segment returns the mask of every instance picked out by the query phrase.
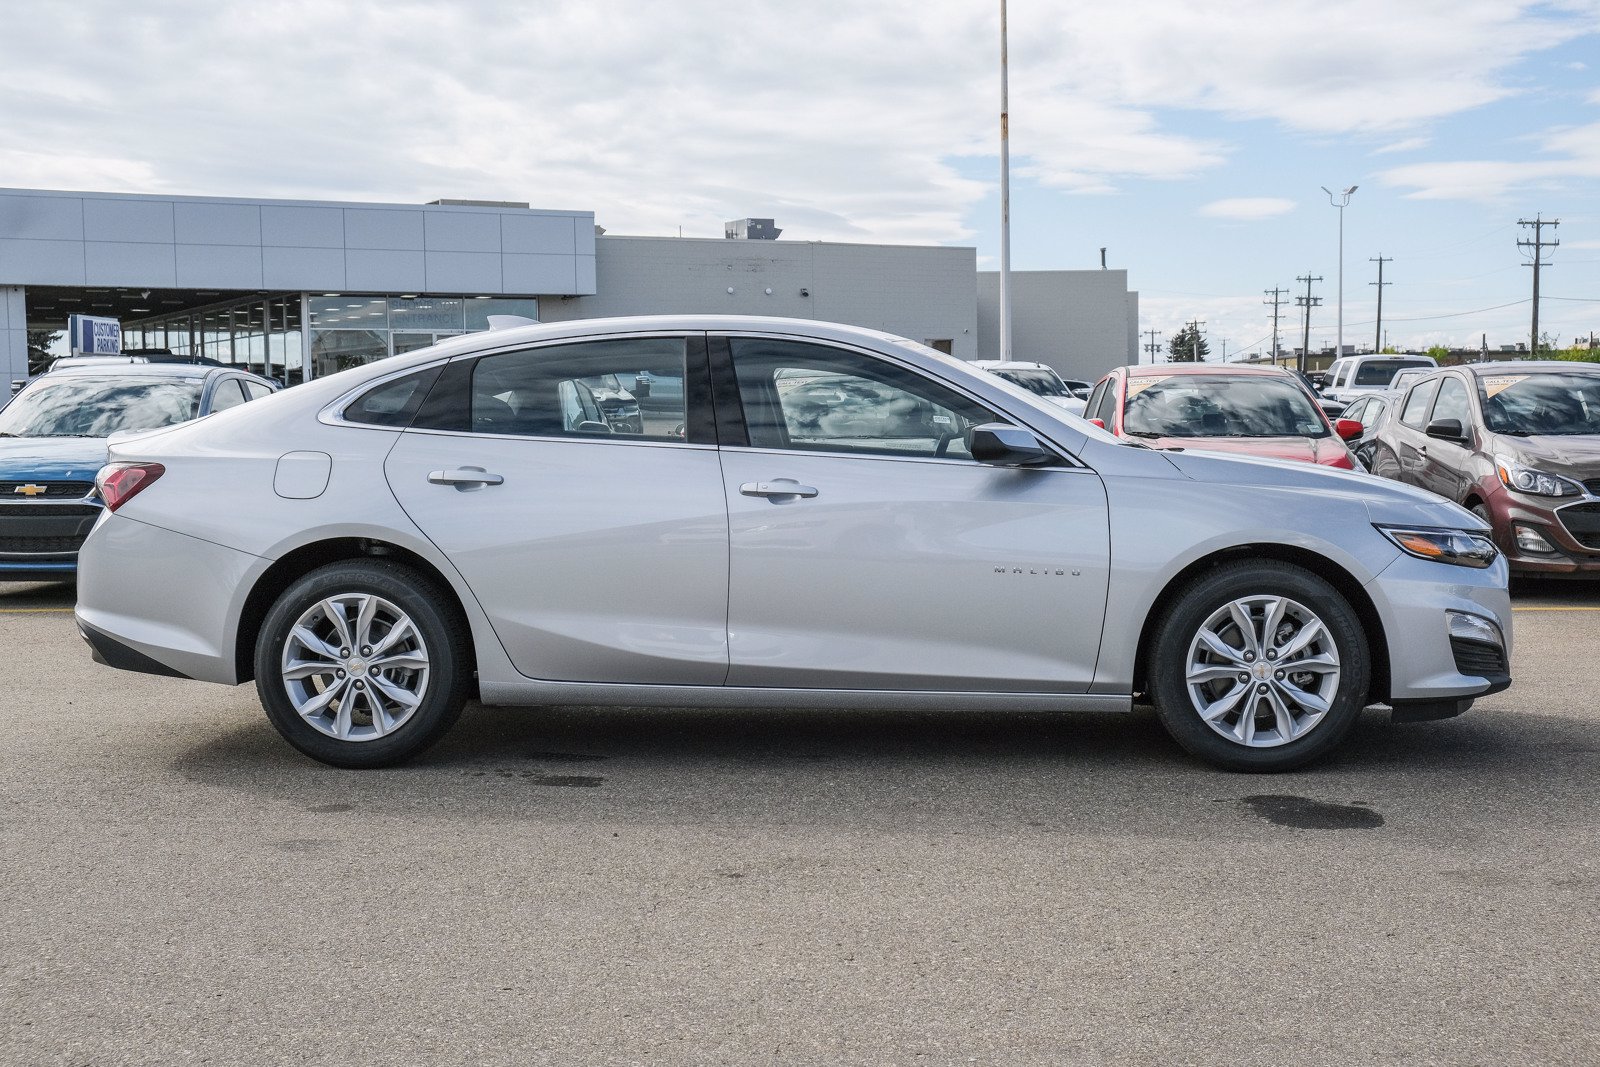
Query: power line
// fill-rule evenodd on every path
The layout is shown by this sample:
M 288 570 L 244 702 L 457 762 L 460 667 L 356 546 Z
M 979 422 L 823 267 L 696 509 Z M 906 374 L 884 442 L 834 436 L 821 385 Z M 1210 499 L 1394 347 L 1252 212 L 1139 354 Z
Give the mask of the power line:
M 1534 241 L 1518 240 L 1518 248 L 1531 249 L 1531 262 L 1527 264 L 1533 268 L 1532 316 L 1531 337 L 1529 352 L 1535 355 L 1538 351 L 1538 338 L 1540 270 L 1545 263 L 1543 256 L 1543 249 L 1558 247 L 1559 240 L 1542 241 L 1542 227 L 1549 226 L 1554 230 L 1559 224 L 1559 220 L 1542 220 L 1542 216 L 1536 214 L 1536 219 L 1532 221 L 1518 219 L 1518 226 L 1534 228 Z

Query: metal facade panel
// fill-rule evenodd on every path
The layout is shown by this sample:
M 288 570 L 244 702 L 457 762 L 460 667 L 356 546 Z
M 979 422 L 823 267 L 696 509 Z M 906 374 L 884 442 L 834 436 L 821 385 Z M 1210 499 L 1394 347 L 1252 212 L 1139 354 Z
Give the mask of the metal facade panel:
M 75 240 L 44 240 L 0 238 L 0 282 L 39 285 L 85 285 L 85 260 L 83 242 Z
M 424 212 L 425 248 L 430 252 L 437 251 L 473 253 L 499 253 L 501 249 L 501 229 L 500 214 L 491 212 L 431 210 Z
M 261 209 L 262 242 L 265 246 L 342 249 L 345 245 L 344 212 L 342 208 L 262 204 Z
M 83 223 L 84 237 L 91 242 L 116 243 L 172 243 L 174 239 L 174 202 L 160 200 L 87 197 L 83 201 Z
M 83 200 L 75 197 L 52 197 L 19 195 L 0 193 L 0 238 L 29 238 L 47 240 L 81 240 L 83 236 Z
M 578 293 L 575 268 L 577 259 L 570 255 L 507 254 L 503 256 L 503 292 L 514 293 L 561 295 Z
M 426 290 L 426 271 L 423 251 L 387 250 L 367 250 L 352 248 L 345 251 L 346 273 L 346 288 L 361 292 L 420 292 Z
M 85 284 L 89 286 L 117 286 L 176 287 L 175 245 L 146 243 L 89 241 L 83 245 Z
M 344 291 L 346 274 L 345 251 L 340 248 L 266 247 L 261 249 L 262 269 L 262 287 L 275 290 Z
M 534 253 L 549 254 L 572 253 L 576 251 L 576 230 L 581 220 L 562 216 L 504 214 L 499 217 L 502 247 L 505 253 Z
M 579 255 L 575 260 L 575 281 L 574 292 L 579 295 L 592 295 L 598 292 L 597 284 L 596 257 L 592 255 Z
M 175 237 L 179 243 L 205 245 L 238 245 L 259 246 L 262 241 L 261 209 L 258 205 L 238 204 L 216 204 L 177 202 L 174 211 Z
M 502 292 L 502 257 L 497 253 L 431 251 L 425 254 L 426 268 L 426 291 L 438 293 L 477 293 L 490 294 Z
M 256 246 L 181 244 L 176 247 L 176 279 L 179 287 L 214 288 L 259 289 L 263 287 L 263 272 L 262 249 Z
M 406 250 L 421 251 L 424 247 L 424 230 L 423 213 L 419 210 L 348 208 L 344 210 L 345 247 L 349 249 Z

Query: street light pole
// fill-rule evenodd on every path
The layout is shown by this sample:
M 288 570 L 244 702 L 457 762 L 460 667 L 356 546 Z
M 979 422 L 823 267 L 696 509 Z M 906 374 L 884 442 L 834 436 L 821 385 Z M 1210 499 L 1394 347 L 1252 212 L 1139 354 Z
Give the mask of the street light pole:
M 1343 313 L 1343 213 L 1357 187 L 1353 185 L 1345 189 L 1339 194 L 1340 199 L 1335 199 L 1336 194 L 1326 187 L 1321 187 L 1324 192 L 1328 194 L 1331 205 L 1337 207 L 1339 211 L 1338 238 L 1338 286 L 1337 337 L 1334 358 L 1338 359 L 1344 357 L 1342 335 Z
M 1001 244 L 999 329 L 1000 359 L 1006 361 L 1012 360 L 1010 270 L 1009 136 L 1007 16 L 1006 0 L 1000 0 L 1001 88 L 1001 146 Z

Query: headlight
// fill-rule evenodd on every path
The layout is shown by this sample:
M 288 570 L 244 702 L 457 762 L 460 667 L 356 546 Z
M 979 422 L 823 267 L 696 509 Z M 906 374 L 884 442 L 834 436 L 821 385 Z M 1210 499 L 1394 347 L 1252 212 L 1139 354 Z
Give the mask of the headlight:
M 1412 556 L 1437 562 L 1481 569 L 1490 566 L 1499 554 L 1491 538 L 1484 535 L 1456 530 L 1425 528 L 1410 528 L 1379 525 L 1375 527 L 1403 551 Z
M 1522 466 L 1507 458 L 1496 458 L 1496 468 L 1500 479 L 1507 488 L 1520 492 L 1541 496 L 1560 497 L 1579 495 L 1581 491 L 1576 484 L 1566 479 Z

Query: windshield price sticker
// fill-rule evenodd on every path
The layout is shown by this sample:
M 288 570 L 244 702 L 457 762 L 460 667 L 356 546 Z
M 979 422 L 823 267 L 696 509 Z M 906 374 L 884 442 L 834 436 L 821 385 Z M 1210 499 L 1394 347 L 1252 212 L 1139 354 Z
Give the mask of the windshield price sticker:
M 1485 398 L 1493 397 L 1500 392 L 1526 379 L 1528 375 L 1514 375 L 1510 376 L 1490 377 L 1482 378 L 1482 385 L 1484 390 Z
M 1154 376 L 1129 379 L 1127 387 L 1127 397 L 1131 398 L 1141 393 L 1150 387 L 1170 379 L 1172 375 Z

